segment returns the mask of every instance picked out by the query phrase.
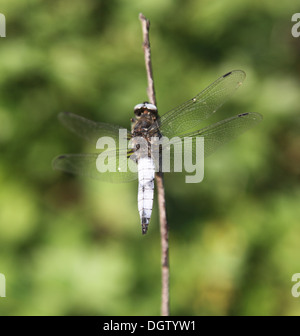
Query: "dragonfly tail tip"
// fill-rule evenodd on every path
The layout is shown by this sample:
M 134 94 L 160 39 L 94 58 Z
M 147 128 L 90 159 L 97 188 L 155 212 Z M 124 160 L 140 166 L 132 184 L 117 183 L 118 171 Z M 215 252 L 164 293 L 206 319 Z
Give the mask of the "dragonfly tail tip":
M 145 235 L 147 233 L 148 229 L 148 227 L 149 221 L 144 218 L 143 217 L 142 224 L 142 234 Z
M 148 228 L 148 226 L 143 226 L 142 229 L 142 233 L 143 235 L 147 234 Z

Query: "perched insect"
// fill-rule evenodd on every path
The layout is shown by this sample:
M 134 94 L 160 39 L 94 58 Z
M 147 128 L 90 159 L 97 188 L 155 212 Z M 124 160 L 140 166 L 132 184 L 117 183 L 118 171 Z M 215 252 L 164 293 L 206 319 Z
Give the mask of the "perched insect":
M 174 147 L 170 160 L 170 171 L 174 171 L 174 157 L 180 146 L 175 149 L 176 145 L 187 138 L 192 140 L 192 158 L 195 154 L 195 141 L 200 137 L 204 139 L 204 157 L 208 156 L 221 146 L 259 123 L 263 119 L 259 113 L 244 113 L 221 121 L 209 126 L 199 129 L 201 123 L 213 114 L 242 83 L 245 77 L 245 72 L 237 70 L 228 73 L 219 78 L 199 94 L 160 117 L 156 106 L 146 102 L 138 104 L 134 107 L 135 118 L 131 119 L 132 127 L 130 132 L 119 126 L 91 121 L 71 113 L 62 113 L 58 116 L 65 126 L 78 135 L 95 144 L 98 152 L 90 154 L 67 154 L 58 156 L 53 162 L 53 167 L 59 170 L 92 177 L 103 181 L 116 182 L 128 182 L 139 178 L 138 197 L 138 206 L 143 234 L 146 234 L 151 216 L 153 203 L 155 171 L 163 171 L 161 163 L 162 152 L 166 149 L 170 152 L 170 142 L 160 142 L 161 138 L 176 139 L 171 143 Z

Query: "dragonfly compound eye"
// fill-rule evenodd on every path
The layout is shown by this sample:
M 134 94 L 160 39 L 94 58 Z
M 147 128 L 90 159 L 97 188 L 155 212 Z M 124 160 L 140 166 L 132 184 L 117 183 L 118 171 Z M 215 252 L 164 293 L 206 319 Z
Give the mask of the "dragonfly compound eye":
M 145 109 L 147 109 L 149 111 L 153 112 L 157 112 L 157 107 L 154 105 L 150 103 L 144 103 Z
M 155 112 L 157 113 L 157 107 L 151 103 L 145 102 L 141 104 L 137 104 L 134 108 L 134 113 L 138 116 L 140 116 L 144 111 Z

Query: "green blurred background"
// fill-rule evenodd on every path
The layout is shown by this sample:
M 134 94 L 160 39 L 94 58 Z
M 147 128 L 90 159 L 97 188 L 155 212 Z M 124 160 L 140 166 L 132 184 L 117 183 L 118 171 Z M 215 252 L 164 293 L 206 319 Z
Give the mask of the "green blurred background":
M 299 2 L 295 0 L 276 2 L 271 0 L 161 1 L 154 0 L 110 1 L 82 0 L 51 1 L 33 0 L 1 0 L 0 12 L 6 15 L 7 37 L 0 40 L 0 272 L 6 275 L 6 298 L 0 298 L 0 315 L 159 315 L 161 286 L 159 221 L 156 198 L 149 233 L 142 237 L 137 208 L 137 183 L 113 185 L 52 171 L 51 162 L 57 154 L 86 152 L 86 144 L 58 123 L 57 114 L 61 111 L 70 111 L 90 119 L 130 127 L 133 106 L 147 99 L 141 27 L 138 17 L 140 11 L 151 20 L 151 35 L 152 57 L 159 112 L 163 113 L 193 96 L 223 74 L 234 69 L 242 69 L 248 74 L 245 83 L 217 114 L 211 122 L 245 112 L 260 112 L 264 117 L 263 123 L 221 149 L 205 162 L 205 180 L 200 184 L 185 184 L 183 174 L 165 175 L 167 211 L 170 229 L 171 315 L 300 315 L 300 299 L 291 295 L 292 275 L 300 271 L 300 137 L 299 130 L 300 40 L 291 36 L 291 16 L 300 10 Z

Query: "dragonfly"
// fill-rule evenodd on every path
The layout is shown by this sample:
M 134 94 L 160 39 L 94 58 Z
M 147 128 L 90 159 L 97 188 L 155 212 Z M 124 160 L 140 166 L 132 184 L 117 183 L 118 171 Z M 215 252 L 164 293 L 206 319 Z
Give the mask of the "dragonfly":
M 116 125 L 92 121 L 80 116 L 67 112 L 59 113 L 59 119 L 69 130 L 95 145 L 97 150 L 93 153 L 75 154 L 66 154 L 60 155 L 53 160 L 53 168 L 59 170 L 75 174 L 91 177 L 102 181 L 115 183 L 128 182 L 138 179 L 138 208 L 143 235 L 147 233 L 152 212 L 154 193 L 154 184 L 155 174 L 161 172 L 161 156 L 164 146 L 170 150 L 170 145 L 157 142 L 162 138 L 172 138 L 178 143 L 187 138 L 192 139 L 192 158 L 196 157 L 195 142 L 200 137 L 204 139 L 204 151 L 203 156 L 207 157 L 215 151 L 222 145 L 234 139 L 262 121 L 262 116 L 258 113 L 242 113 L 201 128 L 201 124 L 216 112 L 221 105 L 229 98 L 244 81 L 246 74 L 241 70 L 234 70 L 223 75 L 202 91 L 191 99 L 165 113 L 160 117 L 156 106 L 147 102 L 135 105 L 134 110 L 135 117 L 131 119 L 131 131 Z M 153 157 L 152 148 L 158 148 L 158 159 Z M 104 145 L 98 142 L 102 139 L 111 139 Z M 141 146 L 141 142 L 136 140 L 144 140 L 145 146 Z M 174 155 L 177 149 L 173 149 Z M 171 160 L 171 165 L 175 162 Z M 171 172 L 175 170 L 170 168 Z

